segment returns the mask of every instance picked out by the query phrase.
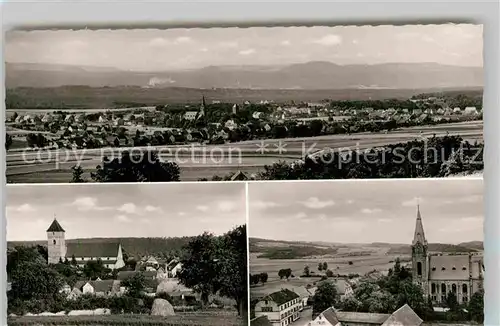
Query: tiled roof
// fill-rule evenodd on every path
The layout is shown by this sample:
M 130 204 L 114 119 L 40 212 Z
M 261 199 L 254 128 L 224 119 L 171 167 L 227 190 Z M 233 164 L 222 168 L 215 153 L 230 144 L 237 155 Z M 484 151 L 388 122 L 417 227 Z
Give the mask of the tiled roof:
M 336 313 L 338 320 L 342 323 L 358 323 L 373 324 L 380 325 L 386 321 L 390 316 L 389 314 L 368 313 L 356 312 L 345 312 L 337 311 Z
M 55 218 L 54 220 L 50 226 L 47 230 L 47 232 L 65 232 L 65 231 L 62 227 Z
M 429 280 L 469 280 L 469 255 L 444 255 L 440 256 L 436 255 L 434 256 L 430 256 L 429 261 Z
M 77 258 L 80 257 L 117 257 L 118 253 L 119 243 L 67 243 L 67 251 L 66 256 L 69 260 L 73 255 Z
M 331 307 L 322 312 L 322 313 L 320 316 L 322 315 L 330 324 L 334 326 L 338 324 L 339 322 L 338 317 L 337 319 L 337 314 L 333 308 L 334 307 Z
M 272 326 L 272 325 L 268 319 L 267 316 L 260 316 L 250 321 L 250 325 L 253 326 Z
M 419 326 L 422 324 L 423 320 L 406 304 L 400 308 L 393 313 L 381 326 L 400 326 L 398 325 L 404 326 L 406 325 Z
M 298 294 L 288 289 L 283 289 L 270 294 L 263 299 L 264 300 L 274 301 L 277 305 L 281 305 L 288 302 L 293 300 L 299 298 Z

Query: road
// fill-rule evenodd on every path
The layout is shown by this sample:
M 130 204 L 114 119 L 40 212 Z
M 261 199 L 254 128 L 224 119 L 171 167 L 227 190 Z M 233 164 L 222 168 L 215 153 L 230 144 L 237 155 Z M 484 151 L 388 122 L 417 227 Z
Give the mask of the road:
M 204 146 L 196 145 L 162 146 L 154 147 L 162 159 L 177 162 L 181 168 L 181 181 L 195 181 L 201 178 L 210 178 L 214 175 L 222 176 L 238 170 L 248 173 L 255 173 L 259 171 L 265 166 L 280 160 L 290 162 L 302 158 L 306 154 L 310 154 L 324 150 L 335 149 L 341 149 L 360 150 L 413 140 L 417 138 L 426 138 L 434 136 L 459 135 L 470 142 L 483 141 L 483 121 L 474 121 L 433 126 L 405 128 L 387 133 L 363 133 L 348 135 L 332 135 L 304 138 L 295 138 L 275 140 L 255 141 L 249 141 L 220 145 L 212 145 Z M 38 151 L 12 150 L 7 153 L 7 181 L 15 183 L 48 183 L 68 182 L 71 177 L 71 167 L 79 162 L 84 170 L 90 171 L 100 164 L 104 155 L 110 158 L 119 157 L 124 148 L 108 148 L 104 149 L 80 150 L 48 150 Z M 129 150 L 138 152 L 149 147 L 137 147 Z

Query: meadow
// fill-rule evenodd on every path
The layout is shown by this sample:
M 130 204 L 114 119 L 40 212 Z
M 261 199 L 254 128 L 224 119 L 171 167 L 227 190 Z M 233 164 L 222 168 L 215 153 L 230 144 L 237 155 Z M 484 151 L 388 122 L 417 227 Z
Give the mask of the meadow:
M 126 326 L 152 325 L 159 326 L 210 326 L 214 325 L 221 326 L 242 326 L 247 325 L 246 321 L 237 316 L 236 312 L 222 312 L 217 311 L 211 312 L 206 311 L 204 312 L 182 313 L 177 313 L 177 315 L 168 317 L 144 315 L 112 315 L 90 316 L 33 316 L 9 317 L 7 322 L 9 326 L 49 326 L 84 325 L 103 326 L 107 325 Z

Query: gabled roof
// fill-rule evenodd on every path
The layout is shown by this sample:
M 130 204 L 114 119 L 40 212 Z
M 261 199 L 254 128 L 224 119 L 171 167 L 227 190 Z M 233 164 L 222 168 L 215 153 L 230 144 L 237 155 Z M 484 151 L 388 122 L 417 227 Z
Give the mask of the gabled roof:
M 468 280 L 471 272 L 469 264 L 470 260 L 470 256 L 467 254 L 460 254 L 456 255 L 434 255 L 430 256 L 429 263 L 429 280 Z
M 324 319 L 325 319 L 333 326 L 337 325 L 339 322 L 337 315 L 333 307 L 331 307 L 323 311 L 319 317 L 320 319 L 322 315 Z
M 337 311 L 336 313 L 338 320 L 342 323 L 362 323 L 369 324 L 380 325 L 386 321 L 391 315 L 387 314 L 372 313 L 354 312 L 347 312 Z
M 54 220 L 47 230 L 47 232 L 65 232 L 65 231 L 62 227 L 55 218 Z
M 117 257 L 118 253 L 119 243 L 80 243 L 67 243 L 67 250 L 66 257 L 70 258 L 74 255 L 76 258 L 81 257 L 108 257 L 113 258 Z
M 253 326 L 272 326 L 272 325 L 268 319 L 267 316 L 263 315 L 264 316 L 257 317 L 250 321 L 250 325 Z
M 298 294 L 288 289 L 282 289 L 282 290 L 272 293 L 262 299 L 262 300 L 266 300 L 275 302 L 277 305 L 281 305 L 285 303 L 289 302 L 300 297 L 299 296 Z
M 419 326 L 422 324 L 423 320 L 406 304 L 401 307 L 392 314 L 381 326 L 407 326 L 405 325 Z

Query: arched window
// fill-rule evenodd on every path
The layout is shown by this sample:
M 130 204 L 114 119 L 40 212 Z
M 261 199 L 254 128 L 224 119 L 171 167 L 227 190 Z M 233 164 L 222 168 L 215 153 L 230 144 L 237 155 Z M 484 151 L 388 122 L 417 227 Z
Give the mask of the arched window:
M 422 264 L 423 263 L 419 262 L 417 264 L 417 272 L 418 276 L 422 276 Z
M 431 292 L 433 295 L 436 291 L 436 285 L 437 284 L 433 283 L 431 285 Z
M 56 244 L 56 240 L 54 238 L 53 242 L 54 246 Z
M 457 288 L 456 284 L 452 284 L 452 292 L 455 293 L 457 292 Z
M 443 282 L 441 285 L 441 292 L 445 294 L 446 294 L 446 286 Z
M 463 294 L 467 294 L 468 289 L 467 284 L 463 284 L 462 286 L 462 290 Z

